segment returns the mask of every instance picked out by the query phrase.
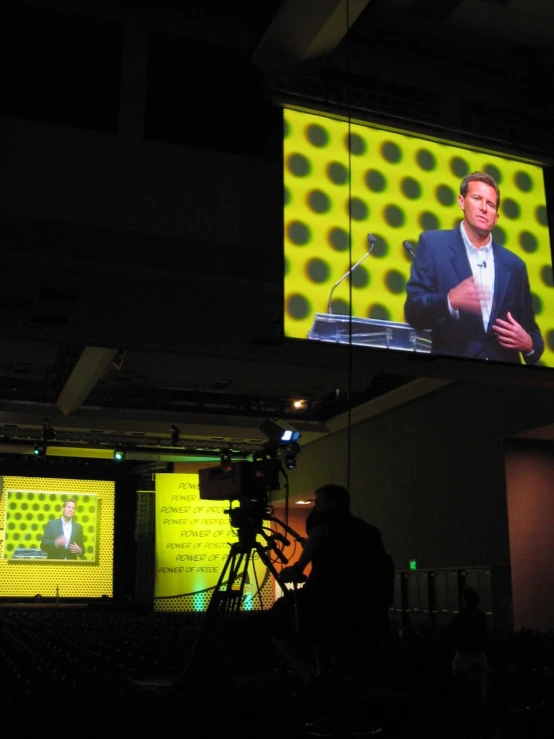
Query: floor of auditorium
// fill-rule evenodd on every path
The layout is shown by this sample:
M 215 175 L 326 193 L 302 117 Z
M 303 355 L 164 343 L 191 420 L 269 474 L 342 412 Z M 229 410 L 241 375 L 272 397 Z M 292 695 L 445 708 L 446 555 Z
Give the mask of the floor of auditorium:
M 341 738 L 371 736 L 392 739 L 417 737 L 451 739 L 552 739 L 552 671 L 538 670 L 528 662 L 530 673 L 504 659 L 500 650 L 514 651 L 505 644 L 492 659 L 489 680 L 488 715 L 483 719 L 472 719 L 471 707 L 456 694 L 449 671 L 451 657 L 446 646 L 430 641 L 407 644 L 396 641 L 381 651 L 374 667 L 365 669 L 363 658 L 358 661 L 358 668 L 345 676 L 344 702 L 333 716 L 328 701 L 312 703 L 299 693 L 295 676 L 274 650 L 263 629 L 263 618 L 250 614 L 234 623 L 207 625 L 201 617 L 185 618 L 182 614 L 104 613 L 58 609 L 31 610 L 2 608 L 0 612 L 0 691 L 5 721 L 12 719 L 43 730 L 46 722 L 66 728 L 74 723 L 78 732 L 107 731 L 144 732 L 201 737 L 239 737 L 243 739 L 267 739 L 324 736 Z M 536 652 L 537 644 L 529 645 L 529 653 Z

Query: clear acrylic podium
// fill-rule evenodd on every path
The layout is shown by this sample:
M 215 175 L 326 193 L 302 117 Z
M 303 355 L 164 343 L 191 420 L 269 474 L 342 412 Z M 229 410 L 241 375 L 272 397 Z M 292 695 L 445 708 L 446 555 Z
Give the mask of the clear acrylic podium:
M 387 348 L 413 352 L 428 353 L 432 351 L 431 330 L 417 330 L 405 323 L 374 319 L 353 317 L 341 314 L 317 313 L 308 335 L 308 339 L 335 343 L 359 345 L 381 348 Z

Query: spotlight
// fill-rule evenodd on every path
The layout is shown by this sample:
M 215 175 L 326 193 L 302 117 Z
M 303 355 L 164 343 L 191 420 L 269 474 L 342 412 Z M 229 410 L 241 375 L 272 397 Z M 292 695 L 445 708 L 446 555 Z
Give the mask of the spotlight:
M 291 470 L 295 469 L 296 465 L 296 458 L 300 451 L 300 447 L 297 443 L 293 443 L 284 447 L 283 453 L 284 459 L 284 464 L 287 470 Z
M 266 458 L 266 451 L 265 446 L 263 449 L 259 449 L 254 451 L 253 454 L 253 462 L 255 463 L 259 463 L 265 460 Z
M 114 450 L 113 455 L 113 459 L 116 461 L 120 462 L 125 460 L 125 453 L 121 450 Z
M 33 455 L 37 457 L 44 457 L 46 454 L 46 445 L 42 442 L 38 442 L 38 440 L 35 444 L 33 451 Z
M 287 444 L 296 443 L 300 437 L 300 432 L 295 429 L 290 425 L 283 421 L 273 418 L 275 419 L 267 419 L 261 423 L 260 430 L 269 438 L 269 444 L 277 446 Z
M 48 418 L 43 418 L 43 426 L 42 439 L 45 444 L 49 440 L 55 440 L 56 436 L 55 430 L 51 428 L 50 423 Z
M 174 424 L 170 426 L 171 436 L 171 446 L 175 447 L 179 445 L 180 441 L 180 429 Z
M 296 465 L 296 456 L 293 454 L 287 454 L 284 459 L 284 463 L 287 470 L 291 470 L 295 469 Z
M 220 461 L 222 465 L 228 464 L 232 462 L 231 452 L 230 452 L 229 448 L 226 447 L 221 450 L 220 457 Z

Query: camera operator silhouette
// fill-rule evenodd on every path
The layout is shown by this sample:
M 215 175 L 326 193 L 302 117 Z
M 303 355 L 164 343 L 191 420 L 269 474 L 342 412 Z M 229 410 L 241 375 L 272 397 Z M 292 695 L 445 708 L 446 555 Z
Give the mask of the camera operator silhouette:
M 342 685 L 349 658 L 362 644 L 374 658 L 377 646 L 389 637 L 389 609 L 392 604 L 394 585 L 394 563 L 385 550 L 380 530 L 350 512 L 350 494 L 344 486 L 328 484 L 315 490 L 315 505 L 306 522 L 307 537 L 304 541 L 302 554 L 297 562 L 281 571 L 279 582 L 285 587 L 290 583 L 295 589 L 295 598 L 287 594 L 277 600 L 268 613 L 270 637 L 279 653 L 294 669 L 308 702 L 316 694 L 326 710 L 340 710 Z M 302 572 L 310 562 L 311 571 L 307 579 Z

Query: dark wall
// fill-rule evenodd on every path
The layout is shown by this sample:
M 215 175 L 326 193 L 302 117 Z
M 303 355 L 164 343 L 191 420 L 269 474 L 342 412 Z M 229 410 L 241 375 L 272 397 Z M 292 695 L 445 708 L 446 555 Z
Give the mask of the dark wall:
M 281 110 L 273 105 L 251 63 L 248 39 L 241 40 L 231 25 L 211 42 L 193 30 L 194 9 L 184 13 L 178 30 L 155 9 L 134 15 L 116 7 L 76 10 L 12 2 L 3 9 L 0 36 L 5 59 L 0 76 L 7 94 L 0 101 L 0 138 L 10 144 L 3 149 L 0 197 L 0 322 L 3 334 L 37 340 L 86 342 L 103 346 L 141 346 L 164 349 L 220 345 L 223 315 L 230 320 L 225 331 L 228 344 L 281 336 L 282 231 Z
M 506 447 L 507 491 L 514 612 L 514 624 L 516 629 L 526 628 L 546 631 L 554 627 L 554 541 L 552 534 L 554 527 L 554 512 L 552 488 L 554 469 L 554 443 L 511 441 Z
M 139 475 L 130 474 L 120 477 L 116 482 L 115 495 L 114 518 L 114 599 L 120 603 L 128 602 L 134 598 L 136 587 L 136 570 L 137 548 L 135 535 L 137 500 L 137 490 L 139 483 Z
M 0 257 L 3 268 L 0 274 L 2 331 L 35 339 L 86 341 L 104 346 L 146 346 L 151 342 L 161 348 L 221 344 L 222 316 L 228 318 L 225 340 L 231 344 L 281 332 L 282 288 L 282 177 L 279 163 L 213 153 L 167 144 L 130 144 L 112 136 L 0 119 L 0 137 L 11 142 L 9 151 L 4 151 L 0 215 Z
M 510 433 L 518 431 L 543 412 L 548 413 L 549 392 L 457 383 L 357 424 L 352 427 L 302 447 L 295 470 L 290 474 L 291 490 L 308 492 L 329 481 L 350 485 L 354 512 L 381 527 L 386 547 L 394 558 L 397 569 L 408 569 L 410 559 L 416 559 L 420 568 L 509 565 L 510 561 L 504 450 L 504 440 Z

